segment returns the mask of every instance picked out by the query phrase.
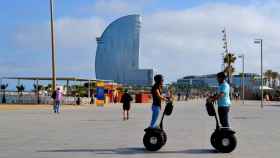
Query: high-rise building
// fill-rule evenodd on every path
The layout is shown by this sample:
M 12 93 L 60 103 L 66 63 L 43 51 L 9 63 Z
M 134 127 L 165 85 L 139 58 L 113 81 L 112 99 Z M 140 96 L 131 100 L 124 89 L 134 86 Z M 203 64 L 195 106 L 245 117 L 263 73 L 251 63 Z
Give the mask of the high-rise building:
M 139 55 L 140 51 L 139 47 L 140 39 L 140 30 L 141 20 L 139 15 L 129 15 L 120 18 L 111 23 L 105 30 L 102 35 L 102 36 L 97 38 L 97 47 L 95 63 L 96 77 L 98 79 L 109 80 L 113 80 L 116 82 L 129 85 L 151 85 L 153 81 L 153 70 L 149 69 L 139 69 Z

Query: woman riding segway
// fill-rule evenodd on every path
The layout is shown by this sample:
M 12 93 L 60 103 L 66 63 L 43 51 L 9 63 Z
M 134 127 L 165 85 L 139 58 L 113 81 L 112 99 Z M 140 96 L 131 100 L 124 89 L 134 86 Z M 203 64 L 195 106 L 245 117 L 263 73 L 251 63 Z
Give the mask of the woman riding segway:
M 173 108 L 172 101 L 166 97 L 162 96 L 163 76 L 161 75 L 156 75 L 154 78 L 155 83 L 153 86 L 151 91 L 153 99 L 152 110 L 152 118 L 150 124 L 150 126 L 144 130 L 146 132 L 143 138 L 143 143 L 147 150 L 151 151 L 155 151 L 160 149 L 163 145 L 164 146 L 167 140 L 167 136 L 163 129 L 163 120 L 165 115 L 171 115 Z M 156 122 L 157 122 L 160 112 L 161 108 L 161 104 L 162 100 L 165 100 L 167 104 L 166 105 L 160 122 L 159 127 Z
M 163 80 L 163 76 L 159 74 L 154 77 L 155 84 L 153 86 L 151 91 L 153 100 L 152 107 L 152 117 L 150 125 L 150 128 L 157 128 L 156 122 L 157 122 L 158 117 L 160 113 L 161 108 L 161 104 L 162 100 L 167 100 L 168 99 L 163 96 L 162 95 Z

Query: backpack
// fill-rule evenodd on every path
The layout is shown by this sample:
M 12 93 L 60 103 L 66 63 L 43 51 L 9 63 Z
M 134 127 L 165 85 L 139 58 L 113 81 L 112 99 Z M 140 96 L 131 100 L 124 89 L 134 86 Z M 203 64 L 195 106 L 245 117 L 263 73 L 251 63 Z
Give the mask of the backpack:
M 53 98 L 51 99 L 56 99 L 56 91 L 54 91 L 51 96 Z

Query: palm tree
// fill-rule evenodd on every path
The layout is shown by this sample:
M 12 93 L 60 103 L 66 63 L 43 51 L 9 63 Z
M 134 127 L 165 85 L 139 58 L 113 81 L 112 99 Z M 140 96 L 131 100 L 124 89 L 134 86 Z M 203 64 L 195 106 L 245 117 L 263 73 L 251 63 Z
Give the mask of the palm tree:
M 272 77 L 273 71 L 271 70 L 267 70 L 264 74 L 265 77 L 268 83 L 268 86 L 271 87 L 272 87 Z
M 18 95 L 20 99 L 23 95 L 23 93 L 25 89 L 25 87 L 21 84 L 22 85 L 17 85 L 16 87 L 18 94 Z
M 37 95 L 37 103 L 40 104 L 40 98 L 39 93 L 43 88 L 45 86 L 41 85 L 37 85 L 35 84 L 33 85 L 34 89 L 35 95 Z
M 277 72 L 272 72 L 271 76 L 273 81 L 273 87 L 279 86 L 277 85 L 276 84 L 276 83 L 279 78 L 279 73 Z
M 86 87 L 80 85 L 76 85 L 75 87 L 75 91 L 76 95 L 80 96 L 81 97 L 87 96 L 87 91 Z
M 6 103 L 6 98 L 5 93 L 6 89 L 8 86 L 8 84 L 1 84 L 0 87 L 3 92 L 2 103 L 6 104 L 4 103 Z
M 51 94 L 51 90 L 52 86 L 53 85 L 49 84 L 46 86 L 42 88 L 46 91 L 47 91 L 48 94 Z
M 226 73 L 228 80 L 229 85 L 230 83 L 231 76 L 233 75 L 233 74 L 235 70 L 235 67 L 234 69 L 233 65 L 235 62 L 236 58 L 234 54 L 232 53 L 227 53 L 224 58 L 224 62 L 226 65 L 225 69 L 224 70 L 225 74 Z

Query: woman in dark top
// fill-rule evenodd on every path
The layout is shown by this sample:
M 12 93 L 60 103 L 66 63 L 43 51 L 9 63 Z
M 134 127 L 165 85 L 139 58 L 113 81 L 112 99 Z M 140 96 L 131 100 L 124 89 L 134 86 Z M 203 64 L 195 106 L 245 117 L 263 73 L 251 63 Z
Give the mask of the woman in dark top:
M 152 107 L 152 117 L 150 125 L 150 128 L 155 128 L 157 127 L 156 123 L 159 115 L 160 114 L 161 106 L 161 101 L 164 100 L 168 100 L 163 96 L 162 95 L 163 78 L 163 76 L 161 75 L 156 75 L 154 78 L 155 84 L 153 86 L 151 91 L 153 100 Z
M 125 92 L 122 96 L 121 101 L 123 104 L 123 120 L 128 120 L 129 118 L 129 114 L 130 106 L 131 106 L 130 102 L 133 100 L 131 96 L 128 92 L 128 90 L 125 90 Z

